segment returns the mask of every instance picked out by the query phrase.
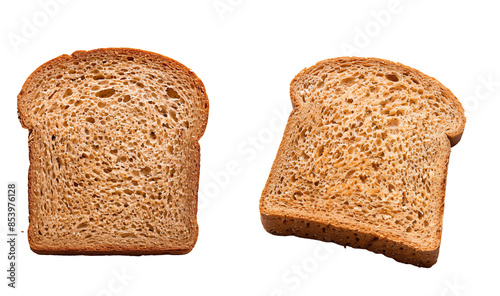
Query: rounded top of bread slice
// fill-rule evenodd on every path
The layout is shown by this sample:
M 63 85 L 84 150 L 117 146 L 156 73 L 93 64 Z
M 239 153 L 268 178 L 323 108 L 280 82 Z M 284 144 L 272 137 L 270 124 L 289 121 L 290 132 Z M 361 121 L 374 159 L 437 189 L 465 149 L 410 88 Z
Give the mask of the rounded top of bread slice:
M 44 98 L 51 98 L 55 95 L 71 96 L 73 90 L 66 88 L 62 94 L 55 93 L 44 96 L 48 92 L 67 83 L 77 84 L 87 79 L 99 80 L 118 79 L 130 79 L 131 87 L 135 88 L 140 92 L 143 87 L 143 92 L 156 95 L 151 100 L 164 100 L 177 101 L 179 106 L 185 106 L 189 118 L 178 119 L 186 128 L 193 138 L 200 139 L 204 132 L 208 119 L 209 102 L 203 82 L 188 68 L 182 64 L 168 57 L 152 52 L 129 48 L 101 48 L 87 51 L 77 51 L 69 55 L 62 55 L 43 64 L 32 73 L 25 82 L 18 96 L 18 110 L 21 123 L 25 128 L 31 128 L 36 124 L 38 117 L 42 115 L 49 102 L 43 102 Z M 119 94 L 112 86 L 108 88 L 102 88 L 85 94 L 97 99 Z M 159 83 L 165 83 L 172 86 L 161 89 L 144 89 L 144 83 L 139 81 L 144 78 Z M 148 69 L 149 77 L 144 76 L 143 69 Z M 121 63 L 125 63 L 127 67 L 121 67 Z M 151 70 L 158 75 L 150 74 Z M 163 113 L 168 108 L 164 108 Z
M 337 73 L 335 79 L 339 80 L 336 86 L 340 89 L 354 86 L 360 78 L 359 74 L 372 73 L 377 80 L 386 86 L 388 91 L 395 89 L 399 86 L 403 86 L 409 91 L 416 91 L 419 96 L 418 98 L 407 96 L 408 104 L 414 104 L 412 100 L 417 99 L 418 103 L 429 104 L 431 109 L 435 110 L 436 114 L 431 114 L 432 120 L 438 130 L 445 132 L 449 138 L 452 146 L 459 142 L 465 127 L 466 119 L 462 105 L 452 92 L 436 79 L 408 66 L 387 60 L 376 58 L 348 57 L 340 57 L 321 61 L 310 67 L 304 69 L 294 77 L 291 83 L 290 88 L 291 99 L 294 106 L 298 106 L 310 100 L 314 100 L 320 94 L 324 92 L 325 80 L 331 78 L 328 73 Z

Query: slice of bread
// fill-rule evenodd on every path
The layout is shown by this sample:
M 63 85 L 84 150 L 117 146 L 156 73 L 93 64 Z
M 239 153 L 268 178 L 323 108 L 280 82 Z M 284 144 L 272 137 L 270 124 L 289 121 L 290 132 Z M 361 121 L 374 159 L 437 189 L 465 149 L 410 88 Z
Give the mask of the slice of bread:
M 198 141 L 203 134 L 208 120 L 208 99 L 202 81 L 184 65 L 159 54 L 129 48 L 107 48 L 88 51 L 78 51 L 70 55 L 62 55 L 40 66 L 26 81 L 18 97 L 18 111 L 21 125 L 29 130 L 29 223 L 28 236 L 31 249 L 38 254 L 118 254 L 132 255 L 153 254 L 187 254 L 197 242 L 198 228 L 196 219 L 200 158 L 200 149 Z
M 398 261 L 430 268 L 437 260 L 441 237 L 447 168 L 451 147 L 460 140 L 466 121 L 461 104 L 449 90 L 436 80 L 416 70 L 401 64 L 374 58 L 345 57 L 322 61 L 300 72 L 291 83 L 290 92 L 294 108 L 289 118 L 281 144 L 260 201 L 260 209 L 263 226 L 268 232 L 279 235 L 291 235 L 327 241 L 384 254 Z

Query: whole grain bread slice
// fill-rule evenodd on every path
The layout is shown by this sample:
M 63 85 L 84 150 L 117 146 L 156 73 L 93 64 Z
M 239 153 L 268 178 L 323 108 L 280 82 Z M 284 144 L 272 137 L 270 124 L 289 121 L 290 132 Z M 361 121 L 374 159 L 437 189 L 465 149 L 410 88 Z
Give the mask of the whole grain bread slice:
M 198 228 L 196 217 L 200 159 L 200 147 L 198 141 L 204 133 L 208 118 L 208 99 L 202 81 L 184 65 L 160 54 L 130 48 L 107 48 L 88 51 L 77 51 L 70 55 L 62 55 L 42 65 L 31 74 L 24 84 L 18 98 L 18 115 L 23 127 L 29 129 L 29 152 L 30 164 L 28 177 L 29 215 L 28 237 L 31 249 L 38 254 L 122 254 L 131 255 L 154 254 L 187 254 L 197 242 Z
M 279 149 L 260 201 L 260 209 L 263 226 L 268 232 L 279 235 L 290 235 L 327 241 L 384 254 L 398 261 L 428 268 L 437 262 L 441 238 L 447 170 L 450 148 L 460 140 L 466 121 L 463 108 L 455 96 L 437 80 L 407 66 L 376 58 L 345 57 L 322 61 L 300 72 L 291 83 L 290 91 L 293 107 Z

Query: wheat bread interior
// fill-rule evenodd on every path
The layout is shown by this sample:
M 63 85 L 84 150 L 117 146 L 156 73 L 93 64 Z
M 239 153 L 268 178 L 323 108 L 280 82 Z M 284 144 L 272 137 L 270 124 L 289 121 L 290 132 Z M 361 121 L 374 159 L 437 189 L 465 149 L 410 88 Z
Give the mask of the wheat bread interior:
M 184 254 L 194 248 L 199 230 L 196 220 L 200 157 L 199 140 L 203 134 L 208 120 L 208 100 L 203 83 L 191 70 L 170 58 L 151 52 L 126 48 L 107 48 L 88 51 L 77 51 L 70 55 L 62 55 L 40 66 L 26 81 L 18 97 L 18 112 L 22 127 L 29 129 L 29 222 L 28 236 L 31 249 L 39 254 Z
M 291 99 L 294 107 L 287 124 L 282 141 L 260 201 L 261 219 L 266 230 L 276 235 L 292 235 L 334 242 L 347 246 L 368 249 L 377 253 L 382 253 L 399 261 L 425 267 L 433 266 L 437 259 L 441 238 L 447 170 L 451 146 L 457 144 L 464 130 L 465 122 L 464 110 L 456 97 L 438 81 L 412 68 L 382 59 L 353 57 L 326 60 L 302 71 L 293 79 L 290 88 Z

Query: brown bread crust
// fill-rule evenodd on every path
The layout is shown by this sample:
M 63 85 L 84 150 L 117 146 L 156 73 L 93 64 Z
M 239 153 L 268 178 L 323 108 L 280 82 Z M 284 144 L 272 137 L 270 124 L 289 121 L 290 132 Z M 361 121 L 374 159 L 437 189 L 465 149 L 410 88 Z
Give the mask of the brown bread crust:
M 265 230 L 274 235 L 287 236 L 291 235 L 304 238 L 320 240 L 326 242 L 333 242 L 343 246 L 347 246 L 355 248 L 367 249 L 375 253 L 382 254 L 397 261 L 414 265 L 421 267 L 431 267 L 436 263 L 439 253 L 439 247 L 433 250 L 427 251 L 416 249 L 402 243 L 355 229 L 344 228 L 305 219 L 281 217 L 283 216 L 261 214 L 261 220 Z

